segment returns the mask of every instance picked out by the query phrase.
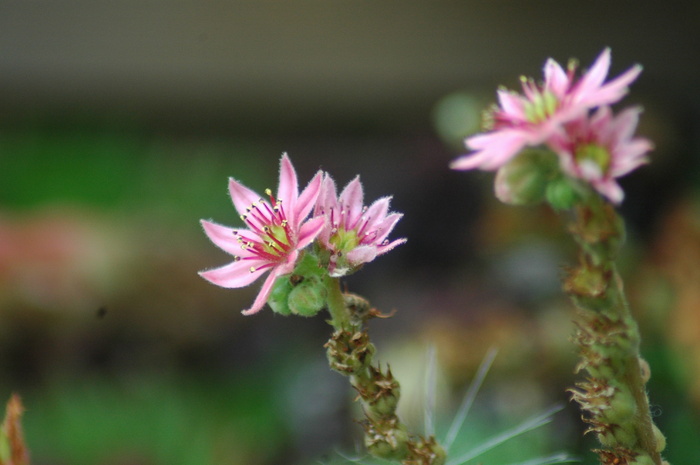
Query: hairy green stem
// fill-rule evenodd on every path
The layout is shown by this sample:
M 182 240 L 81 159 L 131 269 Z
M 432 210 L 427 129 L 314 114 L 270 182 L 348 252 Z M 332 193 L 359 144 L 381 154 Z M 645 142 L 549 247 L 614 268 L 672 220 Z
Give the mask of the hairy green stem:
M 571 270 L 564 284 L 564 288 L 577 306 L 577 332 L 574 339 L 580 349 L 581 359 L 577 370 L 585 370 L 588 375 L 586 381 L 577 384 L 577 389 L 571 391 L 573 399 L 577 401 L 586 415 L 584 419 L 590 426 L 589 431 L 594 432 L 605 449 L 597 450 L 602 464 L 659 465 L 665 464 L 660 455 L 666 440 L 652 421 L 645 386 L 649 376 L 648 365 L 640 356 L 640 337 L 638 325 L 632 316 L 625 296 L 622 282 L 615 265 L 615 258 L 624 238 L 624 223 L 611 206 L 596 195 L 588 195 L 580 205 L 575 208 L 575 215 L 569 229 L 581 248 L 579 267 Z
M 385 370 L 379 365 L 373 365 L 373 357 L 376 349 L 370 342 L 366 327 L 367 320 L 380 315 L 367 301 L 353 294 L 343 294 L 338 279 L 328 277 L 325 281 L 327 292 L 327 305 L 331 317 L 330 324 L 336 329 L 326 345 L 328 360 L 332 369 L 348 377 L 352 386 L 358 393 L 357 398 L 361 403 L 366 417 L 361 423 L 365 432 L 365 445 L 370 453 L 379 458 L 398 461 L 404 465 L 444 465 L 446 458 L 446 453 L 433 436 L 426 438 L 410 434 L 396 414 L 396 409 L 400 395 L 400 386 L 393 376 L 388 366 Z

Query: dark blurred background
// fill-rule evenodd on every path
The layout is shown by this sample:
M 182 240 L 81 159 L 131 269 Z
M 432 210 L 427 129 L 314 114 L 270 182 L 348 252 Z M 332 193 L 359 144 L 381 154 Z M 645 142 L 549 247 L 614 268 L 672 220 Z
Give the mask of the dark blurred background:
M 346 280 L 347 287 L 395 317 L 371 324 L 383 361 L 391 363 L 404 387 L 403 413 L 409 422 L 420 423 L 422 374 L 428 345 L 436 345 L 441 399 L 437 406 L 440 432 L 489 346 L 501 348 L 464 439 L 465 446 L 567 396 L 564 390 L 574 384 L 575 349 L 569 344 L 571 308 L 558 286 L 563 267 L 575 259 L 575 249 L 562 231 L 562 221 L 545 209 L 511 208 L 492 200 L 492 173 L 450 172 L 448 162 L 463 152 L 462 137 L 479 130 L 481 111 L 493 101 L 498 84 L 517 89 L 520 74 L 540 78 L 545 58 L 577 58 L 585 69 L 606 46 L 613 48 L 612 77 L 640 62 L 645 70 L 622 105 L 644 105 L 639 133 L 655 141 L 652 163 L 622 180 L 627 196 L 621 210 L 629 224 L 628 249 L 621 261 L 630 296 L 644 333 L 644 352 L 652 367 L 651 402 L 669 442 L 670 463 L 692 463 L 700 454 L 696 439 L 700 433 L 700 163 L 700 4 L 696 2 L 531 2 L 497 1 L 428 2 L 306 1 L 154 2 L 65 1 L 0 3 L 0 400 L 17 390 L 26 401 L 25 431 L 35 464 L 290 464 L 334 461 L 333 446 L 350 449 L 358 436 L 345 380 L 327 369 L 322 346 L 331 331 L 323 319 L 284 318 L 266 310 L 250 318 L 239 315 L 255 296 L 259 283 L 242 290 L 222 290 L 203 281 L 195 272 L 227 263 L 229 257 L 207 241 L 198 224 L 200 217 L 231 225 L 240 224 L 225 188 L 230 175 L 259 191 L 276 186 L 279 154 L 288 151 L 304 183 L 320 168 L 329 171 L 341 186 L 360 173 L 368 201 L 393 194 L 393 208 L 406 214 L 393 234 L 409 242 Z M 594 464 L 574 405 L 556 416 L 557 428 L 526 444 L 533 455 L 563 448 Z M 522 460 L 523 443 L 492 455 L 490 464 Z

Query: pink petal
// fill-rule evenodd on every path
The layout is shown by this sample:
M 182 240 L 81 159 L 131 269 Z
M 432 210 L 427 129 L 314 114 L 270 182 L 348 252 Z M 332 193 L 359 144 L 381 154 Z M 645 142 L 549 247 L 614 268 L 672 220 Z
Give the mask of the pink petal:
M 297 250 L 303 249 L 313 241 L 319 234 L 324 227 L 326 222 L 325 216 L 318 216 L 307 221 L 299 228 L 299 236 L 297 246 Z
M 231 177 L 229 180 L 229 191 L 234 205 L 240 216 L 247 214 L 247 209 L 254 203 L 258 202 L 261 198 L 259 194 L 246 187 Z
M 403 214 L 397 213 L 391 213 L 380 223 L 376 226 L 376 230 L 380 233 L 375 240 L 377 244 L 381 243 L 390 233 L 393 229 L 398 221 L 403 217 Z
M 296 203 L 298 194 L 298 185 L 297 176 L 293 166 L 287 154 L 285 152 L 280 161 L 280 172 L 279 183 L 277 193 L 277 200 L 282 200 L 284 208 L 289 208 L 293 209 Z
M 322 172 L 318 171 L 300 195 L 294 207 L 294 227 L 296 228 L 298 224 L 306 218 L 313 208 L 318 198 L 321 191 L 323 176 Z
M 242 314 L 247 315 L 251 315 L 256 313 L 260 311 L 265 305 L 271 293 L 274 283 L 278 276 L 274 273 L 270 273 L 264 282 L 262 287 L 259 292 L 255 300 L 250 308 L 242 311 Z
M 223 250 L 232 255 L 237 256 L 242 255 L 243 250 L 237 237 L 233 233 L 235 230 L 231 228 L 216 224 L 205 220 L 201 220 L 201 223 L 206 234 L 213 243 Z
M 614 125 L 614 130 L 617 136 L 616 140 L 620 141 L 629 140 L 633 135 L 638 123 L 641 112 L 641 108 L 637 107 L 633 107 L 625 110 L 620 113 L 615 120 Z
M 340 208 L 345 209 L 346 219 L 345 224 L 350 228 L 354 227 L 362 214 L 363 206 L 363 188 L 358 175 L 353 180 L 348 183 L 340 195 L 339 200 Z
M 579 97 L 578 101 L 584 96 L 591 94 L 598 90 L 605 79 L 609 70 L 611 54 L 610 48 L 605 48 L 597 58 L 590 70 L 583 76 L 576 86 L 575 92 Z
M 363 216 L 367 221 L 367 230 L 372 230 L 377 228 L 377 225 L 383 221 L 387 215 L 389 208 L 391 197 L 382 197 L 371 204 Z
M 620 204 L 624 198 L 624 192 L 614 179 L 608 179 L 593 183 L 594 187 L 602 194 L 607 197 L 610 201 L 616 204 Z
M 317 203 L 322 206 L 323 210 L 327 211 L 331 208 L 337 208 L 337 191 L 335 182 L 330 175 L 326 174 L 323 180 L 321 189 L 322 191 L 318 199 Z
M 470 148 L 476 150 L 476 152 L 460 157 L 453 161 L 449 166 L 453 169 L 464 170 L 476 168 L 480 168 L 486 170 L 494 170 L 505 164 L 523 148 L 527 141 L 527 134 L 520 130 L 514 129 L 506 129 L 495 132 L 475 135 L 466 140 L 466 145 Z
M 200 272 L 199 275 L 215 285 L 226 288 L 238 288 L 246 286 L 258 279 L 268 269 L 264 268 L 251 272 L 251 266 L 256 268 L 265 263 L 261 261 L 245 260 L 237 260 L 227 265 L 214 269 Z
M 636 65 L 622 75 L 607 83 L 594 93 L 581 99 L 581 102 L 590 107 L 594 107 L 600 105 L 613 104 L 620 100 L 628 92 L 628 87 L 639 75 L 643 69 L 640 65 Z
M 346 258 L 349 263 L 354 266 L 357 266 L 364 263 L 367 263 L 375 259 L 377 255 L 377 248 L 374 246 L 362 245 L 356 247 L 347 253 Z
M 524 122 L 526 119 L 522 97 L 515 93 L 504 89 L 498 89 L 497 94 L 499 104 L 503 111 L 505 113 L 510 117 Z
M 378 256 L 390 251 L 393 249 L 397 246 L 407 242 L 407 239 L 404 238 L 400 238 L 393 241 L 388 244 L 379 246 L 377 248 L 377 254 Z
M 558 97 L 563 96 L 568 90 L 571 83 L 567 74 L 561 66 L 554 60 L 550 58 L 547 61 L 544 68 L 545 84 L 545 88 L 549 90 Z
M 610 173 L 612 177 L 619 177 L 627 174 L 638 167 L 648 162 L 648 158 L 644 155 L 653 149 L 653 145 L 650 141 L 640 138 L 627 143 L 624 148 L 624 153 L 617 154 L 620 160 L 614 160 L 615 163 L 611 169 Z

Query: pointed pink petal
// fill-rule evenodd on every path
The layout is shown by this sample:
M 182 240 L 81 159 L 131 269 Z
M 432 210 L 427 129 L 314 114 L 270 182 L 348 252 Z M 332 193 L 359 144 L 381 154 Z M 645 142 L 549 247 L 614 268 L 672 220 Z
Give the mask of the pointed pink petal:
M 348 183 L 340 195 L 339 200 L 340 207 L 346 211 L 346 219 L 345 223 L 351 230 L 357 222 L 362 214 L 363 206 L 363 188 L 358 175 L 353 180 Z
M 616 204 L 620 204 L 624 197 L 624 192 L 614 179 L 606 179 L 594 183 L 594 187 L 602 194 L 607 197 L 610 201 Z
M 597 58 L 590 70 L 586 73 L 577 84 L 575 91 L 578 96 L 579 94 L 579 99 L 595 92 L 600 88 L 607 75 L 609 68 L 611 55 L 610 48 L 605 48 Z
M 247 315 L 251 315 L 256 313 L 260 311 L 265 305 L 271 293 L 274 283 L 278 276 L 274 273 L 270 273 L 264 282 L 262 287 L 259 292 L 255 300 L 250 308 L 242 311 L 242 314 Z
M 236 256 L 240 256 L 245 251 L 241 247 L 237 237 L 233 233 L 235 229 L 227 227 L 205 220 L 201 220 L 201 223 L 206 234 L 211 241 L 220 248 L 230 254 Z
M 645 139 L 638 138 L 625 145 L 623 153 L 617 155 L 620 160 L 614 160 L 614 164 L 609 172 L 612 177 L 620 177 L 628 173 L 642 165 L 648 163 L 648 159 L 645 155 L 654 148 L 651 142 Z
M 545 64 L 544 70 L 545 82 L 545 89 L 550 90 L 555 96 L 560 97 L 564 95 L 568 90 L 571 83 L 567 74 L 561 66 L 554 60 L 550 58 Z
M 297 246 L 296 248 L 299 250 L 304 248 L 308 245 L 319 235 L 325 224 L 326 218 L 323 216 L 318 216 L 307 221 L 302 225 L 299 231 L 299 236 Z
M 596 92 L 581 99 L 581 102 L 590 107 L 615 103 L 624 97 L 628 91 L 628 87 L 639 75 L 643 68 L 639 65 L 635 65 L 622 75 L 609 82 L 601 87 Z
M 388 236 L 395 226 L 398 221 L 403 217 L 403 214 L 397 213 L 391 213 L 382 221 L 376 226 L 376 230 L 380 233 L 375 240 L 376 243 L 379 244 Z
M 504 89 L 498 89 L 497 95 L 501 109 L 511 118 L 521 121 L 525 121 L 527 118 L 525 114 L 523 100 L 521 96 L 511 91 Z
M 229 180 L 229 191 L 234 205 L 240 216 L 241 215 L 245 215 L 248 208 L 254 203 L 259 201 L 260 197 L 257 193 L 246 187 L 231 177 Z
M 264 268 L 251 272 L 251 267 L 256 267 L 264 263 L 263 261 L 243 260 L 238 260 L 227 265 L 215 269 L 203 271 L 198 274 L 210 282 L 221 287 L 228 288 L 238 288 L 246 286 L 258 279 L 267 269 Z
M 362 245 L 356 247 L 347 253 L 346 258 L 349 263 L 354 266 L 357 266 L 364 263 L 367 263 L 375 259 L 377 255 L 377 247 L 373 246 L 366 245 Z
M 321 191 L 318 197 L 314 211 L 314 216 L 324 214 L 332 208 L 336 208 L 337 198 L 335 182 L 331 176 L 326 173 L 324 176 L 321 187 Z
M 298 194 L 298 185 L 297 176 L 293 166 L 287 154 L 285 152 L 280 161 L 280 172 L 279 183 L 277 193 L 277 201 L 282 200 L 284 208 L 293 209 L 296 203 Z
M 377 254 L 378 256 L 390 251 L 396 247 L 397 246 L 407 242 L 407 238 L 399 238 L 385 245 L 380 245 L 382 246 L 377 247 Z
M 449 166 L 453 169 L 464 170 L 478 168 L 485 170 L 494 170 L 505 164 L 525 146 L 527 139 L 527 134 L 519 130 L 502 130 L 473 136 L 466 140 L 467 146 L 477 152 L 460 157 L 453 161 Z
M 637 107 L 632 107 L 621 112 L 616 118 L 614 122 L 614 132 L 616 135 L 616 141 L 622 141 L 629 140 L 633 135 L 638 123 L 641 112 L 641 108 Z
M 386 218 L 390 205 L 391 197 L 382 197 L 371 204 L 363 216 L 367 222 L 367 230 L 375 230 L 380 223 Z
M 320 194 L 323 177 L 323 173 L 319 170 L 300 195 L 294 207 L 294 227 L 298 227 L 296 226 L 307 217 L 313 208 Z

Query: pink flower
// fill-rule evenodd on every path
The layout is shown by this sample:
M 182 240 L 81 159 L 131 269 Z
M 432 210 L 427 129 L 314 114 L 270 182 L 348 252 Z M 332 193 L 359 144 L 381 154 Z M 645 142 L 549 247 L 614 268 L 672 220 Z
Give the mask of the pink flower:
M 610 107 L 603 106 L 590 116 L 585 115 L 566 125 L 565 132 L 556 135 L 549 142 L 550 147 L 558 154 L 563 171 L 573 177 L 587 181 L 599 192 L 613 202 L 619 204 L 625 195 L 615 179 L 628 173 L 647 162 L 646 153 L 653 149 L 653 145 L 649 140 L 642 138 L 633 138 L 641 110 L 640 108 L 628 108 L 614 118 Z
M 266 189 L 269 202 L 234 179 L 229 179 L 229 190 L 234 205 L 248 229 L 235 229 L 202 220 L 205 233 L 214 244 L 235 257 L 233 262 L 219 268 L 200 272 L 201 276 L 216 285 L 227 288 L 239 288 L 251 284 L 266 272 L 270 272 L 251 308 L 243 311 L 245 315 L 254 314 L 263 308 L 278 277 L 292 272 L 300 252 L 314 240 L 324 226 L 323 218 L 306 219 L 311 211 L 320 192 L 322 173 L 318 172 L 303 191 L 299 194 L 296 173 L 287 155 L 283 154 L 280 163 L 280 180 L 276 198 Z
M 457 158 L 450 166 L 454 169 L 465 170 L 476 168 L 487 170 L 496 170 L 506 163 L 526 146 L 537 146 L 547 141 L 550 137 L 561 129 L 561 125 L 579 117 L 595 107 L 612 104 L 618 101 L 626 94 L 628 85 L 635 80 L 641 71 L 641 66 L 636 65 L 610 82 L 604 84 L 610 65 L 610 49 L 606 48 L 598 57 L 589 71 L 576 81 L 574 77 L 576 69 L 575 63 L 571 62 L 566 72 L 554 59 L 548 59 L 544 67 L 545 82 L 540 87 L 531 79 L 521 78 L 523 95 L 502 88 L 498 92 L 499 107 L 493 111 L 493 126 L 490 132 L 478 134 L 467 139 L 464 143 L 475 152 Z
M 351 273 L 364 264 L 389 251 L 407 240 L 403 238 L 389 242 L 386 238 L 403 215 L 398 213 L 389 213 L 390 197 L 384 197 L 377 200 L 368 208 L 363 205 L 363 188 L 358 176 L 349 183 L 337 198 L 335 181 L 327 174 L 323 181 L 322 189 L 313 214 L 325 218 L 325 225 L 318 237 L 319 242 L 330 254 L 328 269 L 330 276 L 337 277 Z

